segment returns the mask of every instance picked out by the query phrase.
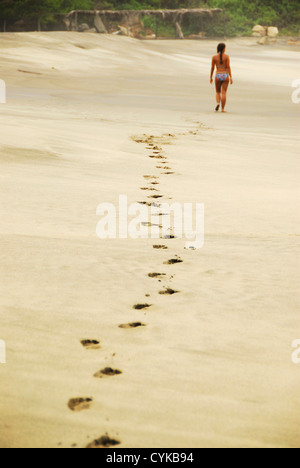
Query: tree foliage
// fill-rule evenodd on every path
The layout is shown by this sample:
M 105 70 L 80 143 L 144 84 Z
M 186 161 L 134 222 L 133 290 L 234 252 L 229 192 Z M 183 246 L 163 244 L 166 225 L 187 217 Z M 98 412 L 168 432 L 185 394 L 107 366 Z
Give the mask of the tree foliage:
M 54 20 L 55 14 L 67 12 L 74 9 L 152 9 L 197 8 L 201 7 L 210 8 L 221 8 L 225 10 L 221 20 L 211 21 L 205 26 L 207 34 L 223 34 L 225 25 L 227 35 L 231 36 L 238 35 L 249 35 L 254 24 L 273 25 L 300 35 L 300 0 L 294 0 L 183 0 L 59 0 L 0 0 L 0 20 L 12 23 L 22 20 L 27 23 L 41 21 L 45 28 Z M 198 25 L 189 24 L 188 29 L 195 29 Z

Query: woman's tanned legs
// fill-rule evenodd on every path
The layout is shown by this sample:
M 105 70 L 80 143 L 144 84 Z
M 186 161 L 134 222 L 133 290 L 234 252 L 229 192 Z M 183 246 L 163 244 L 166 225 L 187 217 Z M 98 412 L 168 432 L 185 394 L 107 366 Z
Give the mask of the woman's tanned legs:
M 217 106 L 216 110 L 219 110 L 220 105 L 222 102 L 222 112 L 225 112 L 225 109 L 227 97 L 227 91 L 229 84 L 229 79 L 225 80 L 227 81 L 222 81 L 217 78 L 215 79 L 216 91 L 216 96 Z
M 222 105 L 222 112 L 225 112 L 225 109 L 227 97 L 227 91 L 229 83 L 229 79 L 223 82 L 221 87 L 222 89 L 222 99 L 221 97 Z
M 219 109 L 221 102 L 221 92 L 222 82 L 217 78 L 215 78 L 216 94 L 217 107 L 216 110 L 220 110 Z

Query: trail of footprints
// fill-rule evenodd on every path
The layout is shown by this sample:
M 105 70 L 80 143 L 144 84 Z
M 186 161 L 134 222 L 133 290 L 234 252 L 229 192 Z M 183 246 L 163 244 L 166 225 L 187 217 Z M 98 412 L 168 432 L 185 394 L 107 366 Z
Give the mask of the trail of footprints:
M 174 174 L 168 162 L 168 158 L 164 154 L 162 146 L 170 144 L 175 137 L 173 134 L 165 134 L 159 137 L 145 135 L 142 137 L 133 137 L 134 142 L 146 144 L 146 149 L 151 151 L 149 158 L 160 161 L 160 165 L 155 168 L 168 172 L 162 172 L 163 175 L 170 175 Z M 67 406 L 73 412 L 78 412 L 90 409 L 93 403 L 93 397 L 78 397 L 70 399 Z M 86 448 L 108 448 L 120 445 L 121 441 L 110 437 L 107 433 L 87 445 Z M 151 175 L 143 175 L 144 179 L 149 184 L 140 188 L 142 191 L 159 192 L 159 176 Z M 106 367 L 95 373 L 93 377 L 99 379 L 112 378 L 122 375 L 122 370 Z M 80 341 L 83 348 L 96 351 L 101 349 L 101 342 L 95 339 L 84 339 Z M 147 198 L 153 201 L 141 201 L 138 203 L 151 207 L 160 208 L 160 204 L 154 201 L 165 197 L 161 193 L 149 195 Z M 148 274 L 149 278 L 158 280 L 159 284 L 163 281 L 171 281 L 175 276 L 169 276 L 163 272 L 152 272 Z M 128 330 L 145 327 L 148 325 L 138 321 L 119 325 L 120 329 Z M 181 292 L 165 285 L 162 290 L 158 291 L 158 295 L 172 296 Z M 174 265 L 184 262 L 179 256 L 174 255 L 174 257 L 162 263 L 165 265 Z M 153 304 L 143 303 L 138 303 L 133 305 L 133 309 L 146 311 L 153 306 Z M 159 250 L 168 250 L 168 246 L 164 244 L 154 244 L 152 249 Z M 170 235 L 163 238 L 170 241 L 176 237 Z M 184 134 L 190 134 L 197 135 L 199 131 L 192 131 Z M 166 215 L 166 213 L 161 212 L 156 215 L 159 217 Z M 151 227 L 152 223 L 145 223 Z M 145 297 L 151 297 L 147 293 Z

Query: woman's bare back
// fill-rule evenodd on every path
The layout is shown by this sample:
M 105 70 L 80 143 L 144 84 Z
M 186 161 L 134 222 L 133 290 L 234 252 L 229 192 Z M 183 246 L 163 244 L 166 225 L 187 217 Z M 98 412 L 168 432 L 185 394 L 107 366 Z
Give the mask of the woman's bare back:
M 222 65 L 220 59 L 220 54 L 218 54 L 213 56 L 213 63 L 217 68 L 218 73 L 223 73 L 229 71 L 230 65 L 230 60 L 228 55 L 224 54 L 222 56 Z

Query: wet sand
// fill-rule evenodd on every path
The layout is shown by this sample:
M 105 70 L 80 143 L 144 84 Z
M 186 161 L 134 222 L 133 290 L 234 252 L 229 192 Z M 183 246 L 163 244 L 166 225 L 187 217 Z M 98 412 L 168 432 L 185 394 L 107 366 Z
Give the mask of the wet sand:
M 292 341 L 300 337 L 299 312 L 299 121 L 300 106 L 292 103 L 292 81 L 300 77 L 299 50 L 257 46 L 251 38 L 228 41 L 235 84 L 229 90 L 227 114 L 215 113 L 214 91 L 209 83 L 210 57 L 215 51 L 216 41 L 138 41 L 126 38 L 74 33 L 0 34 L 0 76 L 7 84 L 7 105 L 0 105 L 0 185 L 1 247 L 0 251 L 1 319 L 0 338 L 7 343 L 7 365 L 0 365 L 0 447 L 85 447 L 93 442 L 120 447 L 299 447 L 300 406 L 299 401 L 300 367 L 291 362 Z M 184 250 L 185 239 L 131 239 L 99 240 L 96 235 L 96 207 L 103 202 L 117 203 L 120 194 L 128 195 L 128 203 L 149 201 L 152 193 L 162 195 L 161 201 L 205 203 L 205 246 L 199 251 Z M 165 164 L 153 156 L 153 144 L 158 147 Z M 177 294 L 159 294 L 168 287 Z M 182 263 L 165 264 L 178 257 Z M 142 303 L 152 307 L 133 308 Z M 111 439 L 99 439 L 107 433 Z M 160 244 L 168 248 L 152 248 Z

